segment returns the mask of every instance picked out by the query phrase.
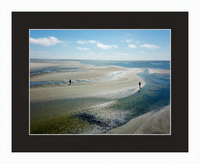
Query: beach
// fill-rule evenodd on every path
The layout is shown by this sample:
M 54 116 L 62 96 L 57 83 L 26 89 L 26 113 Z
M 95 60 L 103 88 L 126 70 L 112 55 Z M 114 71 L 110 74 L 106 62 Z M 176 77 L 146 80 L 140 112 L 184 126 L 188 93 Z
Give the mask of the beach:
M 146 65 L 153 68 L 145 68 L 140 66 L 141 62 L 138 65 L 130 62 L 103 62 L 99 64 L 94 62 L 73 61 L 43 60 L 34 60 L 30 62 L 30 134 L 103 134 L 107 135 L 112 134 L 170 134 L 170 125 L 169 84 L 170 70 L 157 68 L 158 67 L 150 62 Z M 68 80 L 71 79 L 72 83 L 70 85 Z M 141 85 L 139 89 L 139 81 Z
M 143 79 L 136 75 L 138 73 L 142 71 L 142 69 L 133 69 L 129 71 L 122 67 L 118 67 L 114 66 L 99 68 L 92 68 L 87 66 L 82 66 L 78 63 L 70 62 L 75 66 L 80 66 L 78 69 L 78 72 L 66 72 L 54 73 L 42 74 L 31 76 L 30 81 L 66 81 L 66 83 L 61 85 L 56 85 L 49 87 L 35 87 L 30 89 L 30 102 L 47 101 L 51 100 L 66 99 L 78 98 L 89 97 L 104 97 L 106 94 L 110 98 L 121 98 L 127 96 L 136 92 L 139 88 L 139 82 L 141 82 L 141 88 L 146 84 Z M 109 78 L 109 75 L 119 72 L 125 72 L 118 77 L 111 80 L 106 80 L 98 83 L 91 80 L 97 80 Z M 68 85 L 68 80 L 71 79 L 75 81 L 83 79 L 90 82 L 84 83 L 73 83 L 70 85 Z M 43 63 L 37 63 L 37 67 L 42 68 Z M 124 95 L 118 93 L 124 93 Z M 46 67 L 46 65 L 43 66 Z

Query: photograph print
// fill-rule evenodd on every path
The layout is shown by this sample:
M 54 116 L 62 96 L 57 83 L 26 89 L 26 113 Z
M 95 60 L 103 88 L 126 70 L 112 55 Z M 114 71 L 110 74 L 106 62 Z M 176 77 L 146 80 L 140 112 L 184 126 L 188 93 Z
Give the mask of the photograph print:
M 29 29 L 29 92 L 30 96 L 29 113 L 29 134 L 32 135 L 62 135 L 147 135 L 171 135 L 171 52 L 171 29 L 76 29 Z

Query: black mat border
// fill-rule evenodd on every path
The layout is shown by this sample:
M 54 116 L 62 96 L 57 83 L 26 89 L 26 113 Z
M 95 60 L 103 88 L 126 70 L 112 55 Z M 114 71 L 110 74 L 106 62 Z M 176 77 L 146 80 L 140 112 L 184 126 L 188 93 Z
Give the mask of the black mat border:
M 188 152 L 188 12 L 12 12 L 12 152 Z M 29 132 L 29 51 L 29 29 L 171 29 L 171 104 L 172 127 L 171 135 L 101 135 L 50 135 L 30 136 Z

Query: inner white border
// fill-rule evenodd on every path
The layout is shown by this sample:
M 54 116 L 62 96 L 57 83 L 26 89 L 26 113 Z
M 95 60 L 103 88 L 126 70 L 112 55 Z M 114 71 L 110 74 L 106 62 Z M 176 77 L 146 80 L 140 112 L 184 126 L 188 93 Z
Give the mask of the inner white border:
M 161 135 L 171 135 L 171 128 L 172 130 L 171 123 L 171 29 L 29 29 L 29 39 L 30 37 L 30 31 L 33 30 L 134 30 L 132 31 L 137 30 L 170 30 L 170 134 L 34 134 L 30 134 L 30 39 L 29 42 L 29 135 L 37 135 L 35 136 L 41 135 L 45 135 L 49 136 L 56 135 L 73 135 L 77 136 L 78 135 L 78 136 L 93 135 L 91 136 L 96 135 L 103 135 L 108 136 L 113 135 L 117 136 L 115 135 L 133 135 L 131 136 L 140 135 L 138 136 L 145 135 L 156 135 L 154 136 Z M 53 59 L 51 60 L 55 60 L 57 59 Z M 129 61 L 133 61 L 135 60 L 131 60 Z M 150 61 L 152 60 L 148 60 L 146 61 Z M 157 60 L 153 60 L 151 61 L 155 61 Z M 165 60 L 161 60 L 159 61 L 163 61 Z M 127 121 L 126 125 L 128 123 Z M 78 58 L 77 60 L 79 60 Z M 140 61 L 139 59 L 138 61 Z

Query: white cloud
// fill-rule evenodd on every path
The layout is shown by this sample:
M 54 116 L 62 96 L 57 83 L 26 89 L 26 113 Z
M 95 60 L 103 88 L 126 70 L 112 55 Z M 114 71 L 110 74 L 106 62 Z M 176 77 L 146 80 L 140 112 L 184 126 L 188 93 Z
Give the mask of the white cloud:
M 63 46 L 69 47 L 69 45 L 66 45 L 72 42 L 68 41 L 63 41 Z
M 30 38 L 29 40 L 31 44 L 37 44 L 45 46 L 49 46 L 56 45 L 58 43 L 63 43 L 63 42 L 52 36 L 48 38 L 40 38 L 34 39 L 36 38 Z
M 94 44 L 98 42 L 94 40 L 89 40 L 86 42 Z
M 90 43 L 94 44 L 98 42 L 94 40 L 90 40 L 86 41 L 84 40 L 80 40 L 75 43 L 77 43 L 81 44 Z
M 131 48 L 136 48 L 138 46 L 134 45 L 128 45 L 130 49 Z
M 62 45 L 63 43 L 63 46 L 68 47 L 70 46 L 68 44 L 72 42 L 69 41 L 63 41 Z
M 86 42 L 79 40 L 81 41 L 77 41 L 76 43 L 83 44 Z
M 128 43 L 130 43 L 134 40 L 130 39 L 125 41 Z
M 101 43 L 98 42 L 97 45 L 97 47 L 101 49 L 105 49 L 118 48 L 118 46 L 116 45 L 105 45 Z
M 90 50 L 90 48 L 87 48 L 77 47 L 77 49 L 82 50 Z
M 119 47 L 116 45 L 112 45 L 112 47 L 117 48 Z
M 101 49 L 109 49 L 113 47 L 110 45 L 104 45 L 101 43 L 97 43 L 97 47 Z
M 135 42 L 138 44 L 141 42 L 137 41 Z
M 152 49 L 157 49 L 161 47 L 155 45 L 155 44 L 152 45 L 146 44 L 142 45 L 139 46 Z
M 126 35 L 131 36 L 131 34 L 127 33 L 126 34 Z

